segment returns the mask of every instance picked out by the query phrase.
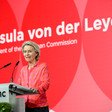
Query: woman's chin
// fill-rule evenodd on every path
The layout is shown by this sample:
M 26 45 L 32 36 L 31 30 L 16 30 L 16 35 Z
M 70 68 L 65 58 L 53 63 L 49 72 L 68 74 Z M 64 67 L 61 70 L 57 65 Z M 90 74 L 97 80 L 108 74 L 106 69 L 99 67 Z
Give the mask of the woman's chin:
M 31 60 L 29 59 L 24 59 L 28 62 L 31 62 Z

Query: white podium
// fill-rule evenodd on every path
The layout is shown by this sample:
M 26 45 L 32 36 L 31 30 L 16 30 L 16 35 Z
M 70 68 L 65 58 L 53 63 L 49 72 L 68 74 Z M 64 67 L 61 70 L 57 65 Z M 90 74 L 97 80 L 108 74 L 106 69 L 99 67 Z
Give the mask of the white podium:
M 25 99 L 23 98 L 16 98 L 16 96 L 25 95 L 38 94 L 39 92 L 38 91 L 34 92 L 28 88 L 18 85 L 14 83 L 7 83 L 3 84 L 0 84 L 0 102 L 7 102 L 11 104 L 12 106 L 13 112 L 25 112 Z

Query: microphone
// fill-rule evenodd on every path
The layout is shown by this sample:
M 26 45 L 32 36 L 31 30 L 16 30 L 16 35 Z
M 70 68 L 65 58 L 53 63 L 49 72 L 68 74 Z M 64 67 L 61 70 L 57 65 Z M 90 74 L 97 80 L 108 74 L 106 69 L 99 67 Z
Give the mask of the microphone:
M 19 63 L 21 61 L 18 61 L 15 66 L 13 70 L 11 80 L 11 84 L 13 81 L 13 76 L 15 69 L 15 68 Z
M 8 63 L 10 64 L 7 64 L 0 68 L 1 69 L 6 67 L 10 65 L 12 63 Z

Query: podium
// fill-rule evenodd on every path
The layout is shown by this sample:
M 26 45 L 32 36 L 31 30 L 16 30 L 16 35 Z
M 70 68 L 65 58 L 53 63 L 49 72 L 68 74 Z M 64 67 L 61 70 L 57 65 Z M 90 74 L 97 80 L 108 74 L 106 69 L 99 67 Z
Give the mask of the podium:
M 25 95 L 29 95 L 38 94 L 39 92 L 38 91 L 34 92 L 28 88 L 24 87 L 14 83 L 6 83 L 4 84 L 0 84 L 0 102 L 6 102 L 11 104 L 12 106 L 13 112 L 25 112 L 25 99 L 23 98 L 18 98 L 15 96 Z

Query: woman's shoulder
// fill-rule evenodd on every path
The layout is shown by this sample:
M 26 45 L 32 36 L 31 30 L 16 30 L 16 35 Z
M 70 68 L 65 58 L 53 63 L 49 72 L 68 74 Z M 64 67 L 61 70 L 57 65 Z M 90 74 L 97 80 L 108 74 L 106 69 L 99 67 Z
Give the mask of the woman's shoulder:
M 23 70 L 27 69 L 28 65 L 26 65 L 22 67 L 21 70 Z
M 44 67 L 48 66 L 47 65 L 47 63 L 45 62 L 39 62 L 39 66 Z

